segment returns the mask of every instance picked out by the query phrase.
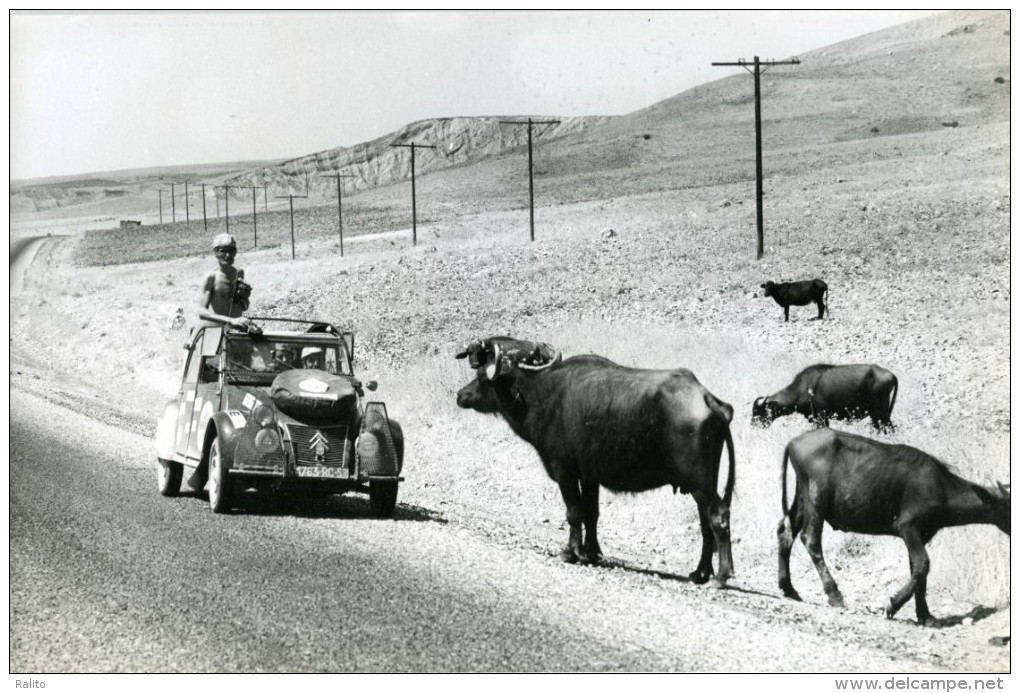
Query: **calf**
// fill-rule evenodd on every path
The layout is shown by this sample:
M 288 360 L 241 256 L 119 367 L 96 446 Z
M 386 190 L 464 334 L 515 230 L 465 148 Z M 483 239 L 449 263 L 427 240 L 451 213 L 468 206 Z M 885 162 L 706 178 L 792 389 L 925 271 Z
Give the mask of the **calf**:
M 885 444 L 863 437 L 827 429 L 815 429 L 792 439 L 785 449 L 782 470 L 782 496 L 783 518 L 778 527 L 779 587 L 788 598 L 800 599 L 790 580 L 789 560 L 795 536 L 803 530 L 802 540 L 818 572 L 830 605 L 843 607 L 843 597 L 826 566 L 822 552 L 821 532 L 826 521 L 835 530 L 902 537 L 909 553 L 910 579 L 890 600 L 884 612 L 889 619 L 913 596 L 920 625 L 936 625 L 925 600 L 930 561 L 924 546 L 944 527 L 981 523 L 994 525 L 1009 536 L 1010 532 L 1010 494 L 1008 486 L 984 487 L 962 479 L 936 458 L 910 446 Z M 791 463 L 796 474 L 796 487 L 792 507 L 787 505 L 787 466 Z
M 818 306 L 818 314 L 817 319 L 822 319 L 826 310 L 825 299 L 827 295 L 827 284 L 818 278 L 812 280 L 784 283 L 776 283 L 772 281 L 768 281 L 761 285 L 765 297 L 771 296 L 784 310 L 785 321 L 789 321 L 789 309 L 790 305 L 803 306 L 813 302 Z

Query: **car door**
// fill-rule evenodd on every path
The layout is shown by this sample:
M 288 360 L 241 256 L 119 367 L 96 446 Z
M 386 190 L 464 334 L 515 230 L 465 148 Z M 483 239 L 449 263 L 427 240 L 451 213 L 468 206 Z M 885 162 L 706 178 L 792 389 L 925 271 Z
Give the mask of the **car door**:
M 190 396 L 190 420 L 187 444 L 186 457 L 196 460 L 201 460 L 204 431 L 208 421 L 218 408 L 220 391 L 220 363 L 219 350 L 222 333 L 222 328 L 216 327 L 205 328 L 201 347 L 194 352 L 200 354 L 194 385 L 194 394 Z
M 187 456 L 189 436 L 191 429 L 199 372 L 202 359 L 202 347 L 205 330 L 201 329 L 195 338 L 190 348 L 178 397 L 179 404 L 177 421 L 176 450 L 179 455 Z

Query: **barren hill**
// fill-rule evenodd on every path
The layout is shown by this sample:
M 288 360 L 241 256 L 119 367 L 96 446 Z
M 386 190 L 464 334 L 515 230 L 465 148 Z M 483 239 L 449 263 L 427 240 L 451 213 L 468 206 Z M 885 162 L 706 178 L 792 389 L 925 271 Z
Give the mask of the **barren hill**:
M 525 122 L 529 116 L 507 117 L 464 117 L 436 118 L 415 122 L 385 136 L 350 147 L 340 147 L 283 161 L 229 163 L 134 170 L 11 182 L 11 212 L 21 214 L 71 207 L 64 215 L 100 210 L 149 218 L 158 189 L 165 189 L 166 210 L 171 210 L 169 183 L 178 183 L 183 210 L 184 181 L 191 183 L 193 192 L 199 190 L 199 184 L 240 186 L 245 188 L 267 186 L 279 193 L 294 192 L 328 199 L 336 184 L 322 176 L 334 173 L 342 173 L 344 190 L 349 193 L 411 179 L 411 157 L 406 148 L 393 148 L 391 144 L 412 142 L 423 146 L 415 160 L 416 174 L 423 175 L 440 169 L 478 161 L 527 144 L 527 127 L 505 124 L 500 121 Z M 566 118 L 532 117 L 535 122 L 558 121 L 533 126 L 533 141 L 538 142 L 560 137 L 610 120 L 599 116 Z M 216 192 L 210 187 L 208 194 L 214 200 Z
M 793 175 L 804 166 L 805 155 L 775 156 L 785 150 L 823 147 L 837 157 L 849 147 L 866 147 L 871 158 L 894 157 L 897 136 L 1007 122 L 1010 86 L 1008 16 L 1000 12 L 949 12 L 800 55 L 801 65 L 770 68 L 761 79 L 766 176 Z M 78 209 L 44 215 L 48 220 L 70 215 L 105 214 L 111 228 L 119 217 L 158 220 L 156 190 L 172 181 L 270 187 L 264 194 L 311 194 L 301 208 L 333 204 L 336 183 L 322 176 L 342 172 L 344 189 L 354 204 L 363 191 L 384 190 L 363 200 L 372 204 L 393 194 L 385 191 L 410 178 L 410 152 L 390 144 L 415 142 L 437 147 L 418 151 L 415 167 L 422 180 L 442 176 L 443 199 L 424 194 L 420 204 L 423 217 L 449 214 L 449 209 L 492 208 L 494 192 L 501 206 L 522 204 L 522 161 L 528 128 L 499 123 L 508 120 L 526 121 L 528 116 L 438 118 L 418 121 L 376 140 L 300 156 L 289 160 L 128 171 L 85 177 L 11 183 L 11 207 L 16 223 L 31 219 L 30 212 L 70 206 Z M 536 163 L 542 203 L 598 198 L 611 185 L 615 196 L 749 180 L 754 175 L 753 88 L 748 74 L 738 74 L 694 88 L 634 113 L 615 117 L 560 118 L 532 116 L 534 120 L 560 120 L 560 124 L 535 126 Z M 225 193 L 208 190 L 210 205 Z M 248 193 L 233 191 L 230 196 L 243 200 Z M 191 193 L 196 218 L 201 206 Z
M 275 165 L 249 171 L 230 177 L 226 182 L 243 186 L 268 185 L 328 196 L 332 183 L 324 175 L 339 173 L 350 177 L 343 180 L 344 190 L 349 192 L 387 185 L 411 178 L 411 160 L 407 149 L 390 145 L 414 143 L 423 147 L 415 160 L 416 176 L 445 168 L 474 162 L 527 145 L 527 127 L 508 125 L 503 122 L 525 122 L 529 117 L 450 117 L 418 121 L 377 139 L 350 147 L 341 147 L 300 157 Z M 533 126 L 533 141 L 552 140 L 610 120 L 605 117 L 576 117 L 572 118 L 530 117 L 535 121 L 559 121 L 555 124 Z

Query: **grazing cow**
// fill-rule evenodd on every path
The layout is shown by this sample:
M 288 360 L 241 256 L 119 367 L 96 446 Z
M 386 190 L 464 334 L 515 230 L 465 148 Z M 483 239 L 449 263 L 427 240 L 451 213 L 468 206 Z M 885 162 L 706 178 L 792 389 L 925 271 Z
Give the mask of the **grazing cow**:
M 893 373 L 877 365 L 867 364 L 836 366 L 825 364 L 817 364 L 806 368 L 797 375 L 791 384 L 776 393 L 756 399 L 752 406 L 752 424 L 767 428 L 776 418 L 796 413 L 804 415 L 808 420 L 827 427 L 830 419 L 857 420 L 868 416 L 876 430 L 883 431 L 894 429 L 890 419 L 898 391 L 898 380 Z
M 719 550 L 719 570 L 712 586 L 722 586 L 732 573 L 729 510 L 735 479 L 733 444 L 729 428 L 733 407 L 713 396 L 689 370 L 642 370 L 624 367 L 596 355 L 578 356 L 563 360 L 559 352 L 550 346 L 500 336 L 470 343 L 456 358 L 468 357 L 477 377 L 457 393 L 458 406 L 503 417 L 514 432 L 535 448 L 550 478 L 558 484 L 566 507 L 570 538 L 560 557 L 566 562 L 597 563 L 602 553 L 597 537 L 599 486 L 618 492 L 637 493 L 664 486 L 692 494 L 698 506 L 703 544 L 701 559 L 689 578 L 700 585 L 713 577 L 712 552 Z M 723 444 L 728 446 L 728 475 L 722 499 L 716 492 Z
M 836 530 L 875 535 L 901 536 L 909 553 L 910 579 L 890 600 L 884 612 L 889 619 L 914 595 L 918 622 L 922 625 L 936 625 L 925 600 L 930 561 L 924 546 L 943 528 L 978 523 L 994 525 L 1009 536 L 1010 532 L 1010 493 L 1007 486 L 986 487 L 964 480 L 937 459 L 911 446 L 886 444 L 853 434 L 818 428 L 792 439 L 785 449 L 782 472 L 782 496 L 783 518 L 778 528 L 779 587 L 788 598 L 800 599 L 790 580 L 789 559 L 795 537 L 803 530 L 801 538 L 818 572 L 830 605 L 843 607 L 843 598 L 824 562 L 821 539 L 824 521 Z M 787 506 L 786 477 L 788 464 L 792 464 L 796 475 L 796 487 L 792 507 Z
M 785 283 L 776 283 L 772 281 L 768 281 L 761 285 L 765 297 L 773 297 L 776 303 L 783 308 L 785 321 L 789 321 L 789 309 L 790 305 L 803 306 L 813 302 L 818 306 L 818 314 L 817 319 L 821 320 L 826 310 L 825 299 L 827 295 L 827 284 L 819 279 Z

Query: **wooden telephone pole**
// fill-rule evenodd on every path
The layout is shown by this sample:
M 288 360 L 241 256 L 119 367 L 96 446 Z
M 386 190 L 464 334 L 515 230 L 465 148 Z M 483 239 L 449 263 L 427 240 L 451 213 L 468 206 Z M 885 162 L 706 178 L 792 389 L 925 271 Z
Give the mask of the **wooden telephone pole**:
M 756 217 L 758 241 L 757 254 L 757 259 L 762 259 L 764 252 L 763 211 L 762 203 L 763 193 L 762 154 L 761 113 L 760 75 L 770 67 L 776 65 L 799 65 L 800 61 L 795 58 L 788 61 L 761 61 L 758 56 L 754 56 L 753 64 L 741 59 L 735 62 L 713 62 L 712 66 L 739 66 L 754 74 L 756 144 L 756 196 L 757 206 Z
M 200 184 L 202 188 L 202 204 L 203 218 L 204 230 L 208 231 L 207 213 L 206 200 L 206 184 L 204 182 Z
M 185 201 L 186 221 L 186 225 L 190 227 L 190 200 L 188 188 L 188 181 L 184 181 L 185 191 Z
M 292 195 L 280 196 L 275 196 L 279 199 L 289 199 L 290 207 L 290 218 L 292 254 L 292 260 L 296 258 L 295 245 L 295 233 L 294 224 L 293 201 L 294 198 L 302 199 L 307 198 L 309 195 L 298 196 L 290 194 Z
M 252 190 L 253 218 L 253 229 L 254 247 L 257 248 L 257 209 L 256 205 L 257 201 L 256 191 L 256 187 L 254 184 L 251 186 Z
M 416 198 L 415 175 L 415 152 L 416 148 L 437 149 L 432 145 L 423 145 L 412 143 L 408 144 L 390 144 L 391 147 L 403 147 L 410 148 L 411 152 L 412 195 L 412 211 L 413 233 L 413 243 L 416 247 Z
M 542 124 L 557 124 L 562 122 L 558 120 L 540 121 L 535 121 L 529 117 L 527 121 L 500 121 L 501 124 L 526 124 L 528 127 L 528 162 L 529 184 L 530 237 L 531 241 L 535 241 L 534 210 L 533 158 L 533 144 L 532 129 L 533 125 Z
M 342 183 L 341 178 L 352 178 L 357 177 L 352 174 L 341 174 L 337 173 L 320 176 L 326 178 L 335 178 L 337 187 L 338 199 L 338 224 L 340 243 L 340 251 L 342 258 L 344 254 L 343 232 L 342 223 Z
M 225 189 L 225 210 L 226 228 L 226 232 L 229 233 L 229 202 L 230 190 L 234 188 L 239 188 L 243 186 L 229 185 L 223 184 L 225 185 L 217 186 Z

